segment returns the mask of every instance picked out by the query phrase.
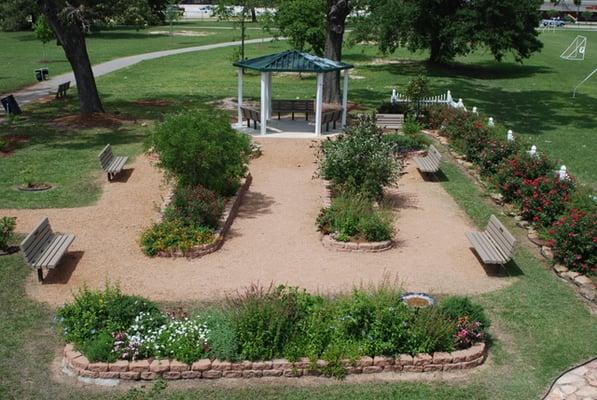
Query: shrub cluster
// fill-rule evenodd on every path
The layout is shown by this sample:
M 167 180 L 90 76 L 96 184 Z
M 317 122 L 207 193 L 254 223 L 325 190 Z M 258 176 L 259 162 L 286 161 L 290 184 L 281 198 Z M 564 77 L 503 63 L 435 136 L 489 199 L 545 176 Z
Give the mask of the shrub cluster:
M 13 237 L 16 226 L 16 217 L 10 217 L 7 216 L 0 218 L 0 251 L 4 251 L 8 250 L 11 241 Z
M 239 187 L 240 179 L 246 174 L 251 148 L 248 137 L 233 130 L 226 115 L 221 113 L 187 112 L 166 118 L 165 122 L 158 126 L 150 138 L 150 143 L 160 157 L 160 164 L 175 181 L 176 185 L 171 202 L 165 211 L 163 221 L 153 225 L 141 235 L 140 243 L 145 254 L 153 256 L 161 251 L 188 250 L 194 246 L 212 242 L 225 204 L 225 197 L 234 194 Z
M 358 289 L 349 294 L 331 298 L 310 294 L 306 291 L 284 286 L 264 288 L 254 285 L 230 298 L 220 307 L 203 309 L 190 318 L 172 319 L 164 315 L 150 302 L 137 297 L 124 295 L 117 289 L 109 287 L 98 292 L 85 289 L 75 297 L 74 301 L 58 310 L 58 315 L 66 340 L 74 343 L 91 361 L 113 361 L 117 359 L 160 358 L 173 358 L 188 363 L 206 357 L 235 361 L 240 360 L 265 360 L 284 357 L 292 361 L 302 357 L 327 360 L 330 364 L 324 372 L 333 375 L 342 375 L 340 360 L 366 356 L 426 353 L 464 348 L 483 340 L 489 323 L 481 307 L 464 298 L 448 298 L 438 306 L 415 309 L 402 302 L 400 291 L 385 285 L 370 291 Z
M 596 199 L 592 189 L 578 185 L 572 175 L 563 180 L 556 176 L 557 162 L 542 154 L 531 155 L 526 151 L 524 143 L 506 141 L 504 128 L 500 126 L 488 127 L 485 116 L 445 107 L 434 107 L 429 110 L 428 125 L 432 128 L 439 129 L 441 134 L 449 138 L 452 146 L 465 154 L 466 158 L 478 166 L 480 171 L 495 187 L 502 195 L 505 201 L 513 203 L 520 208 L 522 217 L 544 231 L 544 235 L 551 237 L 555 260 L 562 263 L 573 270 L 593 275 L 596 267 L 595 262 L 596 242 L 597 220 L 595 216 Z
M 391 217 L 388 212 L 374 208 L 371 201 L 365 196 L 361 194 L 349 192 L 345 192 L 334 198 L 330 207 L 322 209 L 317 219 L 318 228 L 322 233 L 335 235 L 335 239 L 341 241 L 360 241 L 362 240 L 372 242 L 388 240 L 392 237 L 392 228 Z

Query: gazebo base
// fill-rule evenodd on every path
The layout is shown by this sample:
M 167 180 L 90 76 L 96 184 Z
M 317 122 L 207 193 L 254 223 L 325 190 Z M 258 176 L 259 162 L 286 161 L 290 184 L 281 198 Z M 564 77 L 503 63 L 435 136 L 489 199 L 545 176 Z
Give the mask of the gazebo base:
M 310 120 L 306 121 L 302 117 L 292 120 L 289 115 L 288 117 L 283 117 L 279 120 L 275 117 L 267 122 L 267 128 L 266 135 L 261 135 L 260 126 L 257 124 L 257 129 L 253 129 L 253 123 L 251 123 L 251 127 L 248 128 L 245 120 L 242 125 L 234 124 L 233 127 L 241 132 L 255 136 L 266 137 L 311 138 L 318 137 L 315 133 L 315 122 Z M 328 132 L 326 129 L 326 125 L 322 126 L 322 133 L 321 137 L 332 136 L 341 133 L 342 130 L 338 122 L 335 130 L 332 125 L 334 124 L 330 123 Z

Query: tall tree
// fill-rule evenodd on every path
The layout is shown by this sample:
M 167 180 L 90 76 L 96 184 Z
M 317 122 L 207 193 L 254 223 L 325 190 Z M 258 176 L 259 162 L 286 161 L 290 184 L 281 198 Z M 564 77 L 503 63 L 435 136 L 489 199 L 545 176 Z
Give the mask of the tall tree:
M 74 73 L 79 97 L 80 113 L 104 112 L 97 88 L 86 46 L 85 35 L 85 26 L 89 24 L 86 14 L 86 6 L 80 2 L 76 3 L 63 0 L 37 0 L 39 7 L 55 34 L 65 53 Z
M 252 18 L 252 13 L 256 7 L 265 6 L 273 0 L 219 0 L 214 14 L 221 20 L 230 20 L 240 27 L 241 41 L 239 56 L 239 59 L 245 59 L 245 49 L 246 25 Z
M 326 35 L 324 57 L 340 62 L 342 59 L 342 50 L 346 20 L 352 9 L 352 5 L 350 0 L 327 0 L 326 13 Z M 329 103 L 339 103 L 341 99 L 340 94 L 340 72 L 331 72 L 324 75 L 324 92 L 323 101 Z
M 38 18 L 33 25 L 33 29 L 35 33 L 37 39 L 42 42 L 43 49 L 43 53 L 42 62 L 47 62 L 46 43 L 47 43 L 55 39 L 55 36 L 53 31 L 47 22 L 44 16 Z
M 30 19 L 36 12 L 36 5 L 35 0 L 0 0 L 0 29 L 4 31 L 15 31 L 30 28 L 32 21 Z
M 261 21 L 267 25 L 267 30 L 277 36 L 286 37 L 291 46 L 301 51 L 310 51 L 321 57 L 324 53 L 326 34 L 325 26 L 326 6 L 326 0 L 277 0 L 277 11 L 271 18 L 267 14 Z
M 380 49 L 385 52 L 393 52 L 399 47 L 405 47 L 411 51 L 430 50 L 429 60 L 434 63 L 445 63 L 451 61 L 458 55 L 465 55 L 482 45 L 489 48 L 496 60 L 500 61 L 507 52 L 511 52 L 518 62 L 542 48 L 536 28 L 539 24 L 541 0 L 364 0 L 368 13 L 355 19 L 355 31 L 353 40 L 378 40 Z

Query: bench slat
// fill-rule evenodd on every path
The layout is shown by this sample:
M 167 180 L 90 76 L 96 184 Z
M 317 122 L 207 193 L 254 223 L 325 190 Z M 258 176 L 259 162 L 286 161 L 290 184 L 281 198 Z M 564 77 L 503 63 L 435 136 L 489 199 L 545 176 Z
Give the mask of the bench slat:
M 65 239 L 60 235 L 52 235 L 47 241 L 43 250 L 37 260 L 33 264 L 33 266 L 38 267 L 46 267 L 49 261 L 54 255 L 56 251 L 60 246 L 62 241 Z
M 485 264 L 502 264 L 506 261 L 504 257 L 500 254 L 497 251 L 489 240 L 487 236 L 482 233 L 478 232 L 468 232 L 466 235 L 469 240 Z
M 71 245 L 75 238 L 75 236 L 71 234 L 65 235 L 56 235 L 53 240 L 51 245 L 47 252 L 48 255 L 34 265 L 35 267 L 54 268 L 58 263 L 66 252 L 69 246 Z
M 493 214 L 489 221 L 485 232 L 468 232 L 465 234 L 485 264 L 505 264 L 512 258 L 514 247 L 516 243 L 516 239 Z

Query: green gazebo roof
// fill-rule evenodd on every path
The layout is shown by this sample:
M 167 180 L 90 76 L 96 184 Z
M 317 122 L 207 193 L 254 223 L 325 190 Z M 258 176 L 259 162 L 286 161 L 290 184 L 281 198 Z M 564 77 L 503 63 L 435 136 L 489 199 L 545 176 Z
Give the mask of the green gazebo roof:
M 283 52 L 246 60 L 235 62 L 233 66 L 256 70 L 262 72 L 313 72 L 317 73 L 337 71 L 353 68 L 351 64 L 336 61 L 312 55 L 294 50 L 288 50 Z

